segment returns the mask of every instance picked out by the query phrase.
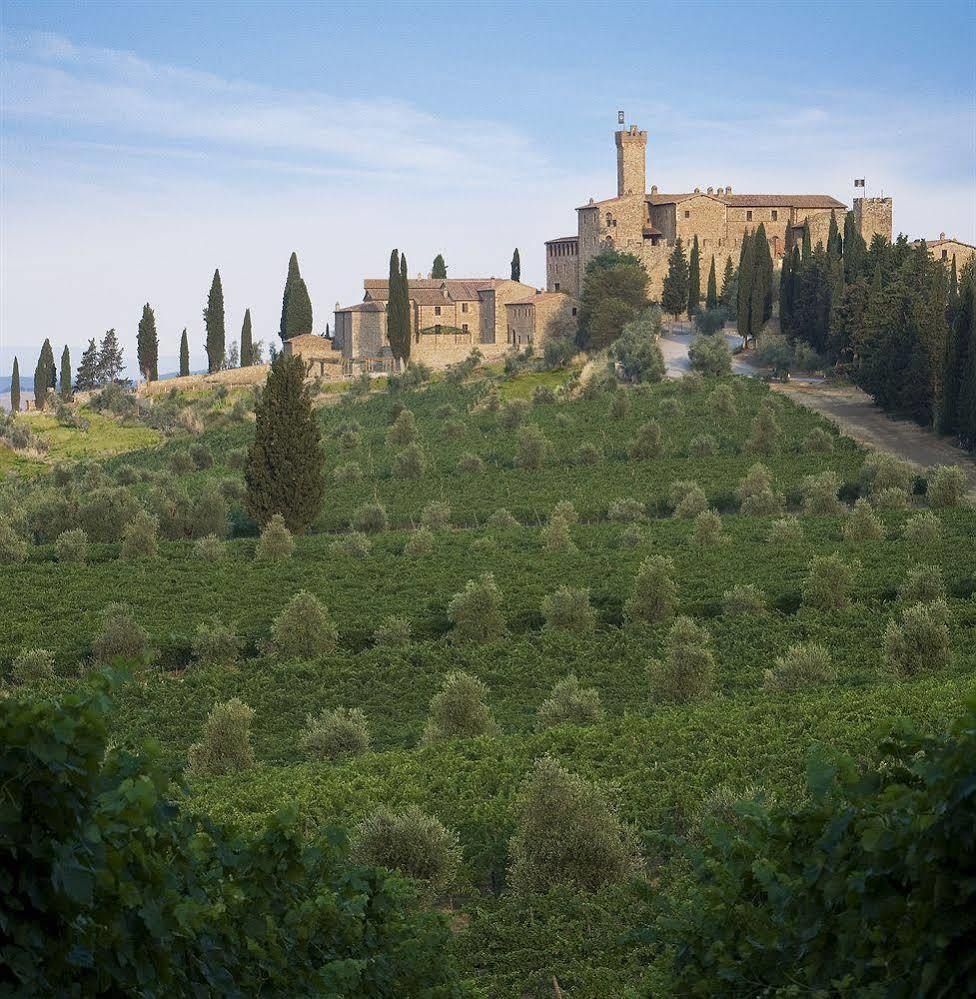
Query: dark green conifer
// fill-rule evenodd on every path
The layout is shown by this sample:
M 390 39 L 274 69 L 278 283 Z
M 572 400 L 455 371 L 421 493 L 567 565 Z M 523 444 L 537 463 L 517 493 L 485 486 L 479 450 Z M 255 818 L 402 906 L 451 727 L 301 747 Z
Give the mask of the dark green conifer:
M 206 331 L 206 350 L 208 358 L 208 372 L 212 373 L 221 370 L 224 364 L 226 347 L 224 305 L 221 281 L 218 268 L 214 274 L 206 306 L 203 313 Z
M 845 214 L 843 242 L 844 276 L 845 283 L 850 284 L 866 275 L 867 248 L 863 237 L 858 228 L 852 211 Z
M 441 254 L 437 254 L 433 260 L 431 274 L 431 279 L 447 279 L 447 267 L 444 259 Z
M 736 313 L 738 334 L 743 340 L 743 344 L 747 347 L 751 332 L 752 325 L 751 318 L 751 312 L 753 296 L 753 271 L 755 247 L 755 241 L 752 233 L 746 231 L 742 238 L 738 271 L 738 279 Z
M 252 366 L 253 362 L 253 344 L 252 323 L 249 308 L 245 311 L 240 340 L 240 367 Z
M 772 314 L 772 287 L 773 265 L 764 223 L 761 222 L 755 232 L 751 276 L 752 283 L 749 324 L 750 337 L 754 342 Z
M 511 262 L 511 280 L 516 282 L 520 281 L 520 274 L 521 270 L 520 265 L 520 257 L 518 248 L 515 248 Z
M 189 350 L 188 343 L 187 330 L 185 327 L 182 332 L 179 356 L 179 375 L 182 377 L 188 376 L 190 372 Z
M 730 256 L 726 258 L 723 276 L 722 288 L 720 295 L 720 304 L 730 312 L 733 312 L 736 306 L 737 296 L 737 286 L 738 282 L 735 267 Z
M 697 233 L 694 235 L 690 257 L 688 275 L 688 313 L 691 318 L 699 309 L 701 301 L 700 272 L 700 251 Z
M 829 225 L 827 245 L 826 249 L 831 262 L 841 259 L 842 254 L 842 242 L 836 218 L 836 213 L 832 210 Z
M 712 310 L 718 307 L 718 299 L 716 273 L 715 258 L 712 254 L 707 282 L 706 299 L 706 310 Z
M 98 351 L 96 383 L 99 387 L 113 383 L 122 383 L 128 380 L 122 378 L 125 366 L 123 354 L 123 349 L 119 342 L 116 332 L 113 328 L 106 331 Z
M 387 336 L 394 358 L 399 365 L 408 361 L 410 350 L 409 301 L 409 292 L 405 287 L 399 252 L 395 248 L 390 255 L 387 309 Z
M 297 254 L 293 252 L 289 260 L 288 271 L 283 295 L 280 334 L 283 341 L 300 334 L 312 333 L 313 327 L 312 307 L 308 291 L 299 269 Z
M 802 249 L 801 256 L 804 260 L 808 259 L 812 251 L 811 238 L 809 223 L 805 221 L 802 228 Z
M 21 394 L 19 366 L 18 358 L 15 355 L 13 362 L 11 381 L 10 396 L 11 412 L 16 413 L 20 411 Z
M 60 395 L 63 401 L 70 402 L 73 396 L 72 387 L 72 379 L 70 355 L 68 346 L 66 344 L 63 350 L 60 365 Z
M 49 339 L 46 338 L 42 346 L 35 371 L 34 380 L 34 392 L 35 406 L 37 410 L 44 410 L 49 399 L 50 391 L 57 386 L 57 375 L 53 352 Z
M 305 379 L 305 366 L 300 357 L 289 357 L 282 353 L 275 358 L 256 410 L 255 437 L 249 449 L 245 468 L 246 504 L 249 515 L 263 527 L 275 514 L 281 514 L 290 531 L 303 532 L 315 521 L 321 509 L 325 493 L 325 457 L 320 442 L 320 432 Z
M 146 382 L 158 380 L 158 340 L 154 312 L 148 303 L 143 306 L 142 316 L 138 324 L 137 341 L 137 360 L 140 373 Z
M 662 308 L 664 312 L 673 316 L 676 320 L 688 308 L 689 294 L 689 266 L 683 250 L 682 242 L 680 236 L 676 241 L 669 259 L 669 268 L 663 284 L 662 301 Z
M 83 353 L 76 375 L 75 384 L 75 391 L 87 391 L 95 389 L 98 384 L 98 348 L 96 340 L 91 338 L 87 349 Z

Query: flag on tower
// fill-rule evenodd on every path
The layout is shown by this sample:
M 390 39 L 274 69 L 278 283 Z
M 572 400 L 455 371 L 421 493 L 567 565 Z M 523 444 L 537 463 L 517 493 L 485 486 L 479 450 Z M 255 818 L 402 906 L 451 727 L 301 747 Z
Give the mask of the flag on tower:
M 859 179 L 854 179 L 854 187 L 865 187 L 865 178 Z

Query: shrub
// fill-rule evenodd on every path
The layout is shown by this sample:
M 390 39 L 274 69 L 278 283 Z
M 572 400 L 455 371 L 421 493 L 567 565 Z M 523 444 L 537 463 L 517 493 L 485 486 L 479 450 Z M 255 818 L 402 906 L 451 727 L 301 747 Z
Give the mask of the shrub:
M 419 882 L 424 896 L 429 900 L 447 891 L 455 884 L 462 857 L 457 833 L 447 829 L 439 820 L 424 813 L 415 805 L 411 805 L 397 814 L 383 805 L 357 825 L 353 831 L 354 857 L 361 863 L 384 867 Z
M 125 526 L 130 523 L 137 513 L 139 508 L 138 503 L 129 491 L 123 488 L 98 488 L 88 493 L 78 512 L 78 526 L 85 530 L 90 541 L 98 543 L 109 543 L 118 541 L 122 536 Z
M 748 496 L 742 501 L 739 512 L 745 516 L 772 516 L 783 513 L 785 506 L 785 501 L 781 494 L 772 490 L 765 490 Z
M 907 509 L 911 501 L 910 494 L 898 488 L 891 487 L 880 490 L 871 496 L 870 502 L 875 509 L 882 510 L 890 510 Z
M 414 442 L 393 457 L 392 468 L 393 473 L 397 478 L 412 479 L 418 479 L 423 477 L 427 466 L 427 461 L 425 453 L 418 443 Z
M 796 544 L 802 542 L 804 537 L 804 530 L 801 522 L 794 516 L 789 516 L 773 521 L 766 540 L 769 544 L 778 545 Z
M 708 395 L 708 406 L 713 417 L 724 417 L 731 420 L 737 416 L 737 409 L 733 391 L 729 385 L 719 385 Z
M 909 464 L 896 458 L 891 455 L 879 452 L 870 452 L 866 457 L 862 466 L 859 477 L 862 490 L 872 496 L 885 489 L 893 488 L 909 494 L 913 486 L 914 472 Z
M 803 499 L 803 512 L 808 515 L 837 515 L 844 512 L 844 506 L 839 500 L 837 495 L 840 487 L 840 482 L 836 472 L 832 471 L 825 471 L 817 475 L 810 475 L 803 478 L 801 485 L 801 492 Z
M 212 468 L 214 464 L 214 460 L 213 453 L 205 444 L 197 442 L 192 444 L 189 449 L 189 456 L 194 465 L 197 470 L 204 470 Z
M 86 533 L 79 527 L 62 532 L 58 537 L 55 543 L 55 552 L 58 562 L 64 564 L 83 564 L 87 561 L 88 553 L 88 539 Z
M 666 419 L 675 419 L 681 414 L 682 410 L 681 403 L 677 398 L 672 397 L 668 397 L 662 400 L 659 410 L 659 415 Z M 694 379 L 697 378 L 699 383 L 701 382 L 700 376 L 689 376 L 685 375 L 678 384 L 683 392 L 687 393 L 694 390 Z M 686 388 L 686 384 L 693 386 L 689 389 Z
M 798 342 L 795 347 L 794 356 L 794 365 L 796 370 L 809 372 L 816 371 L 822 371 L 826 367 L 826 363 L 823 357 L 807 344 L 802 342 Z
M 762 590 L 754 584 L 735 584 L 733 587 L 723 593 L 722 601 L 723 607 L 723 614 L 728 617 L 751 616 L 760 616 L 766 614 L 766 597 Z
M 359 442 L 359 437 L 357 432 L 352 430 L 344 430 L 339 435 L 339 442 L 340 446 L 343 450 L 350 451 L 357 447 Z
M 715 671 L 714 658 L 709 647 L 711 640 L 708 630 L 696 624 L 690 617 L 681 616 L 676 618 L 665 640 L 664 659 L 651 661 L 648 668 L 648 677 L 654 696 L 661 700 L 679 703 L 687 703 L 702 698 L 710 692 L 714 683 Z
M 948 608 L 945 600 L 941 598 L 930 603 L 918 603 L 903 610 L 900 624 L 893 618 L 889 623 L 883 637 L 883 651 L 886 664 L 899 673 L 911 676 L 927 670 L 934 670 L 948 667 L 951 656 L 950 634 L 948 623 Z
M 501 596 L 492 574 L 486 573 L 476 579 L 468 580 L 464 590 L 453 597 L 448 606 L 448 615 L 454 626 L 454 634 L 459 640 L 475 642 L 488 642 L 501 636 L 506 629 L 501 609 Z
M 636 318 L 624 325 L 620 335 L 611 345 L 610 354 L 623 378 L 628 381 L 638 383 L 660 382 L 665 374 L 665 363 L 658 341 L 661 328 L 660 310 L 652 306 Z
M 628 453 L 631 458 L 637 460 L 643 460 L 660 457 L 663 452 L 661 427 L 656 420 L 651 420 L 638 428 L 637 437 L 629 442 Z
M 218 615 L 214 614 L 209 618 L 198 623 L 193 641 L 193 654 L 198 664 L 205 666 L 220 666 L 229 667 L 235 665 L 240 653 L 241 643 L 233 626 L 224 625 Z
M 333 474 L 333 478 L 337 485 L 345 485 L 357 483 L 363 480 L 363 472 L 361 466 L 356 461 L 351 461 L 340 465 L 335 468 Z
M 254 759 L 251 741 L 251 722 L 255 711 L 235 697 L 226 702 L 216 704 L 209 714 L 202 733 L 201 741 L 190 746 L 188 752 L 188 772 L 194 776 L 218 776 L 248 769 L 253 763 Z
M 430 531 L 425 528 L 421 528 L 411 533 L 404 546 L 404 554 L 408 556 L 415 557 L 424 556 L 429 554 L 433 547 L 433 537 Z
M 550 448 L 550 444 L 540 428 L 534 423 L 521 428 L 518 433 L 515 465 L 520 468 L 533 470 L 541 467 Z
M 937 566 L 927 565 L 921 565 L 909 569 L 904 581 L 899 589 L 899 598 L 907 604 L 928 603 L 945 598 L 946 590 L 941 569 Z
M 334 710 L 322 710 L 317 716 L 309 714 L 306 720 L 306 726 L 302 734 L 302 746 L 307 757 L 314 760 L 335 762 L 368 752 L 370 748 L 370 739 L 367 720 L 363 711 L 357 708 L 349 709 L 340 707 Z
M 461 455 L 457 464 L 457 471 L 463 474 L 475 474 L 483 472 L 485 467 L 483 460 L 476 454 L 468 452 Z
M 421 514 L 421 524 L 433 531 L 446 529 L 450 526 L 451 516 L 451 506 L 446 502 L 432 499 L 424 508 Z
M 832 682 L 836 678 L 836 673 L 829 650 L 818 643 L 792 644 L 783 656 L 776 659 L 774 668 L 764 671 L 764 684 L 767 690 L 782 692 L 799 693 L 814 685 Z
M 488 693 L 487 686 L 477 679 L 458 670 L 447 675 L 440 690 L 431 700 L 428 718 L 422 740 L 429 743 L 455 738 L 470 738 L 488 734 L 494 734 L 497 728 L 486 701 Z
M 579 516 L 572 501 L 568 500 L 560 500 L 554 507 L 550 515 L 550 521 L 561 519 L 565 521 L 569 524 L 576 524 L 579 520 Z
M 190 533 L 191 537 L 199 537 L 213 535 L 221 537 L 226 536 L 228 529 L 228 519 L 226 499 L 215 489 L 207 489 L 198 496 L 193 505 L 191 520 Z
M 699 333 L 703 336 L 712 336 L 722 329 L 728 317 L 727 311 L 722 307 L 710 309 L 701 309 L 694 314 L 694 324 Z
M 863 498 L 859 498 L 855 503 L 852 514 L 845 524 L 843 530 L 843 537 L 850 542 L 874 541 L 883 539 L 885 535 L 884 526 L 877 518 L 869 502 Z
M 492 529 L 505 529 L 514 528 L 520 526 L 516 518 L 505 508 L 497 508 L 490 516 L 487 522 L 487 526 Z
M 692 540 L 695 545 L 705 548 L 718 546 L 725 543 L 729 540 L 723 533 L 723 528 L 721 516 L 715 510 L 707 509 L 698 514 L 694 519 L 694 525 Z
M 672 616 L 675 610 L 677 590 L 673 577 L 674 563 L 668 556 L 653 555 L 642 562 L 636 575 L 632 596 L 624 603 L 624 618 L 629 623 L 652 623 L 664 620 Z
M 262 561 L 275 562 L 284 561 L 290 559 L 295 549 L 295 543 L 292 535 L 285 523 L 284 517 L 280 513 L 272 516 L 263 529 L 256 547 L 256 557 Z
M 196 466 L 188 450 L 179 449 L 181 450 L 175 450 L 170 454 L 168 463 L 170 469 L 174 475 L 181 476 L 190 474 L 194 471 Z
M 155 556 L 158 550 L 158 519 L 141 509 L 124 530 L 124 538 L 122 548 L 122 556 L 129 559 L 147 558 Z
M 771 455 L 775 453 L 780 432 L 779 426 L 772 411 L 761 409 L 752 422 L 751 434 L 745 445 L 745 449 L 749 452 L 767 455 Z
M 562 552 L 575 551 L 576 547 L 572 539 L 569 522 L 557 517 L 544 526 L 541 532 L 541 537 L 546 550 L 552 552 Z
M 965 494 L 967 482 L 965 474 L 961 468 L 954 466 L 938 466 L 929 475 L 927 493 L 929 505 L 935 509 L 943 509 L 959 506 Z
M 228 467 L 237 470 L 243 470 L 246 463 L 247 455 L 247 448 L 234 448 L 227 452 L 225 460 Z
M 390 648 L 404 648 L 409 646 L 411 641 L 411 625 L 409 620 L 403 616 L 387 615 L 376 628 L 373 635 L 375 645 Z
M 564 412 L 557 412 L 554 417 L 554 421 L 557 426 L 565 429 L 571 425 L 572 421 L 568 413 Z
M 803 442 L 803 451 L 807 453 L 825 453 L 833 450 L 833 437 L 823 428 L 819 427 L 815 427 L 808 433 Z
M 631 400 L 625 391 L 617 390 L 612 397 L 610 406 L 608 412 L 608 417 L 612 420 L 621 420 L 629 416 L 631 409 Z
M 575 344 L 571 338 L 555 337 L 546 337 L 543 349 L 543 360 L 546 370 L 553 370 L 565 367 L 569 365 L 576 352 Z
M 922 547 L 934 545 L 941 540 L 942 528 L 940 519 L 930 512 L 926 511 L 910 517 L 904 524 L 902 531 L 903 537 L 911 544 Z
M 368 556 L 372 550 L 372 543 L 367 535 L 359 531 L 352 531 L 336 538 L 330 546 L 331 554 L 339 558 L 344 557 L 358 559 L 362 559 Z
M 690 364 L 693 371 L 715 377 L 719 377 L 731 374 L 731 354 L 724 338 L 698 335 L 694 338 L 689 346 L 688 355 Z
M 577 464 L 582 465 L 594 465 L 599 463 L 602 457 L 602 454 L 599 448 L 591 442 L 583 442 L 577 449 L 575 453 L 575 459 Z
M 550 386 L 540 385 L 534 388 L 532 395 L 532 404 L 536 406 L 552 404 L 556 403 L 556 394 Z
M 529 405 L 527 401 L 522 399 L 511 399 L 502 406 L 500 413 L 499 420 L 503 428 L 511 430 L 519 426 L 524 420 L 529 410 Z
M 54 675 L 54 656 L 52 652 L 42 649 L 25 649 L 12 661 L 9 680 L 16 685 L 23 685 L 42 680 L 51 679 Z
M 693 519 L 708 508 L 707 498 L 696 481 L 678 481 L 673 483 L 669 489 L 668 497 L 675 517 L 681 519 Z
M 29 548 L 28 543 L 15 530 L 7 517 L 0 515 L 0 565 L 12 565 L 21 564 L 26 560 Z
M 221 480 L 218 489 L 219 493 L 227 500 L 232 502 L 242 499 L 245 494 L 245 487 L 243 482 L 236 478 L 228 477 Z
M 95 659 L 101 663 L 110 663 L 117 658 L 138 663 L 146 662 L 149 657 L 149 639 L 147 633 L 141 628 L 125 605 L 112 603 L 105 608 L 102 615 L 102 629 L 93 642 L 92 648 Z
M 856 573 L 860 568 L 858 563 L 846 564 L 837 552 L 828 555 L 815 557 L 810 563 L 808 574 L 803 586 L 803 601 L 806 605 L 823 611 L 840 610 L 846 608 L 850 602 L 850 595 Z
M 310 659 L 335 650 L 338 639 L 338 632 L 326 609 L 314 595 L 302 590 L 296 594 L 275 619 L 272 628 L 272 638 L 275 651 L 284 659 Z
M 495 538 L 491 536 L 485 536 L 474 539 L 471 543 L 470 550 L 477 553 L 490 553 L 495 552 L 498 548 L 498 544 Z
M 417 432 L 415 415 L 409 410 L 404 409 L 396 418 L 387 435 L 388 442 L 392 445 L 402 447 L 415 441 Z
M 590 603 L 589 589 L 579 589 L 563 586 L 543 599 L 541 608 L 545 623 L 545 629 L 549 631 L 564 631 L 582 635 L 589 634 L 595 629 L 596 615 Z
M 700 458 L 713 456 L 718 452 L 718 443 L 712 435 L 708 434 L 703 434 L 695 437 L 690 441 L 689 450 L 692 456 Z
M 377 502 L 366 502 L 357 507 L 353 512 L 350 522 L 351 527 L 355 530 L 365 533 L 380 533 L 388 530 L 388 518 L 385 508 Z
M 788 373 L 793 364 L 793 351 L 789 340 L 783 335 L 766 332 L 759 336 L 756 346 L 755 360 L 760 365 L 772 368 L 774 377 L 782 377 Z
M 630 550 L 638 548 L 644 544 L 647 539 L 644 531 L 640 525 L 636 523 L 632 523 L 627 525 L 621 533 L 619 537 L 619 545 L 621 549 Z
M 644 505 L 639 501 L 630 497 L 622 497 L 612 501 L 608 508 L 608 516 L 610 520 L 620 523 L 633 523 L 644 519 Z
M 514 803 L 516 830 L 509 842 L 510 865 L 507 882 L 517 895 L 545 892 L 555 885 L 569 885 L 591 892 L 607 884 L 622 883 L 637 875 L 640 869 L 640 860 L 633 831 L 621 821 L 614 801 L 606 790 L 566 770 L 549 756 L 538 760 L 521 785 Z
M 740 500 L 744 500 L 752 496 L 772 490 L 773 476 L 769 468 L 764 464 L 757 462 L 750 466 L 747 472 L 738 485 L 737 492 Z
M 540 731 L 565 723 L 580 725 L 591 724 L 602 720 L 603 712 L 598 691 L 593 688 L 582 688 L 576 675 L 570 674 L 565 678 L 556 683 L 549 697 L 539 707 L 536 718 L 536 729 Z
M 441 439 L 446 441 L 459 439 L 464 436 L 466 430 L 466 426 L 463 420 L 457 418 L 443 421 L 440 426 L 439 431 Z

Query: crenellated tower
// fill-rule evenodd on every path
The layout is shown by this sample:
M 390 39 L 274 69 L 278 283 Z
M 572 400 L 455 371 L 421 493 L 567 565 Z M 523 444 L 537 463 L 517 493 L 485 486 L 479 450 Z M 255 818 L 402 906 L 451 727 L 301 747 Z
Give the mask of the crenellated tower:
M 631 125 L 628 130 L 619 130 L 614 134 L 617 152 L 617 196 L 646 194 L 646 154 L 647 132 L 638 130 L 637 125 Z

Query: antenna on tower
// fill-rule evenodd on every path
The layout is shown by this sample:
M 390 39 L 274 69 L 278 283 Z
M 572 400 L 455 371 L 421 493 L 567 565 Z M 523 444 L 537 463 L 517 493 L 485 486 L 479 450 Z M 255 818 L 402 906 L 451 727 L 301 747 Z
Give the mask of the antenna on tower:
M 618 110 L 617 114 L 618 120 L 618 124 L 623 125 L 625 122 L 625 114 L 623 110 Z

